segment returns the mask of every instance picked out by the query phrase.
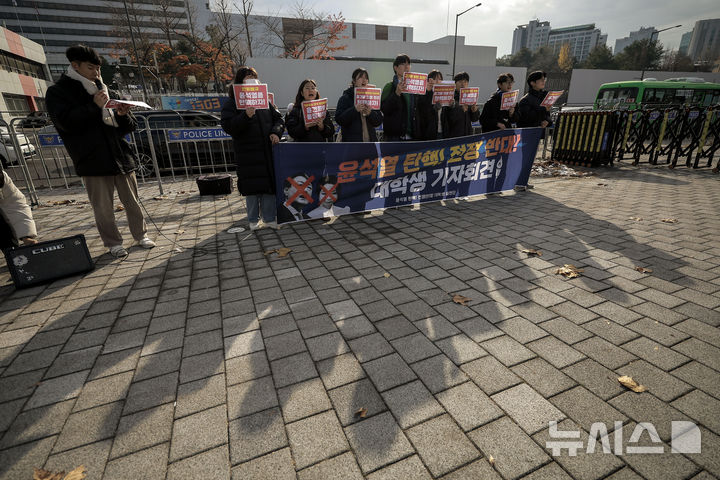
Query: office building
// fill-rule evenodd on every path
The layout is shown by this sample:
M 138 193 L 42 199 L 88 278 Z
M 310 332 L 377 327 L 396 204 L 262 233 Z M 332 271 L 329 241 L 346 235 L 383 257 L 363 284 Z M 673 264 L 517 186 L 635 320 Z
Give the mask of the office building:
M 615 43 L 615 47 L 613 53 L 616 55 L 622 53 L 626 47 L 633 43 L 637 41 L 648 39 L 648 40 L 658 31 L 653 27 L 641 27 L 639 30 L 630 32 L 629 36 L 617 39 Z
M 531 20 L 528 24 L 517 26 L 513 34 L 513 40 L 511 53 L 514 54 L 523 48 L 527 48 L 533 51 L 548 44 L 548 40 L 551 29 L 549 21 Z
M 720 19 L 710 19 L 706 20 L 700 20 L 695 23 L 688 49 L 688 55 L 696 62 L 712 62 L 717 60 L 720 56 Z
M 559 53 L 563 45 L 569 44 L 570 48 L 570 55 L 580 62 L 584 61 L 588 56 L 590 51 L 597 45 L 605 45 L 607 41 L 607 34 L 602 34 L 599 29 L 595 28 L 595 24 L 587 24 L 555 29 L 551 30 L 548 37 L 548 45 L 553 49 L 554 53 Z

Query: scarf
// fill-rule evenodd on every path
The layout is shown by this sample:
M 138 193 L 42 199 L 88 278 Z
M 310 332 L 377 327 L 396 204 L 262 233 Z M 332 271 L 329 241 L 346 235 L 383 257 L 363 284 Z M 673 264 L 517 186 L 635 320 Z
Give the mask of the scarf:
M 100 90 L 95 82 L 86 78 L 81 75 L 70 65 L 66 73 L 68 77 L 81 83 L 89 95 L 93 96 Z M 102 119 L 105 124 L 110 126 L 119 127 L 115 116 L 115 112 L 111 109 L 102 108 Z M 102 79 L 98 79 L 104 92 L 108 95 L 108 88 L 102 81 Z

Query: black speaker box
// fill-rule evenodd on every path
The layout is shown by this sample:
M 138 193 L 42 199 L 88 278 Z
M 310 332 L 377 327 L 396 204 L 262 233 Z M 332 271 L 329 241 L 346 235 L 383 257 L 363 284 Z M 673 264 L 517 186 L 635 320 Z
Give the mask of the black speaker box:
M 11 276 L 16 288 L 23 288 L 33 286 L 80 273 L 88 272 L 95 267 L 87 247 L 84 235 L 73 236 L 51 241 L 40 242 L 34 245 L 14 247 L 3 250 Z
M 197 183 L 200 195 L 219 195 L 230 194 L 232 190 L 232 176 L 228 174 L 221 174 L 217 175 L 203 175 L 196 178 Z

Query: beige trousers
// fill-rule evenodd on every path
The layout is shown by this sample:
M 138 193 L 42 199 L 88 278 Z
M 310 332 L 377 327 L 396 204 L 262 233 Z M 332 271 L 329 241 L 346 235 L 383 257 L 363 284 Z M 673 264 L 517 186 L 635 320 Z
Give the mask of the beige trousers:
M 138 199 L 137 186 L 137 181 L 134 173 L 110 176 L 85 176 L 83 179 L 94 214 L 97 228 L 105 246 L 109 248 L 118 245 L 122 245 L 123 241 L 115 220 L 114 199 L 114 193 L 116 188 L 120 201 L 124 208 L 128 220 L 130 232 L 136 241 L 140 240 L 147 234 L 147 228 Z

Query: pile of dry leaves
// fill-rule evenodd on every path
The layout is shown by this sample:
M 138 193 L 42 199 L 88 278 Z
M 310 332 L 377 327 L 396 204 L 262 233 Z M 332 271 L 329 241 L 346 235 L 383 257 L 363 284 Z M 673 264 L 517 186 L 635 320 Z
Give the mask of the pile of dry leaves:
M 577 171 L 567 165 L 551 160 L 544 161 L 537 161 L 532 165 L 531 176 L 538 177 L 584 177 L 594 175 L 594 172 L 583 172 Z

